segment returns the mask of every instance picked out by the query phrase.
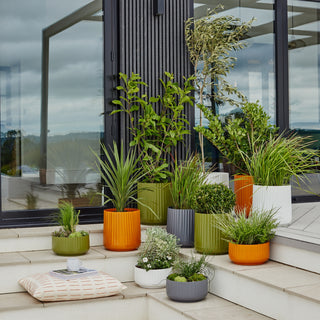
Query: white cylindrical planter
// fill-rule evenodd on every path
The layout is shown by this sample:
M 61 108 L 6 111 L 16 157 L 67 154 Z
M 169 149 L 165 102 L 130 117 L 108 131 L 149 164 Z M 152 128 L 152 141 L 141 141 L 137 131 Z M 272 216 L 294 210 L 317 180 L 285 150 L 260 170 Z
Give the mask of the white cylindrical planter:
M 229 187 L 229 173 L 223 172 L 211 172 L 213 173 L 209 173 L 205 181 L 206 184 L 217 184 L 222 183 L 228 187 Z
M 135 267 L 134 273 L 134 277 L 136 284 L 137 284 L 141 287 L 146 288 L 164 288 L 166 285 L 166 279 L 171 272 L 172 274 L 172 268 L 160 269 L 154 269 L 147 271 L 146 270 L 141 268 Z
M 279 186 L 267 186 L 253 185 L 253 192 L 252 207 L 253 209 L 268 210 L 272 209 L 277 210 L 275 217 L 280 221 L 280 226 L 289 225 L 292 221 L 292 214 L 291 191 L 291 185 Z

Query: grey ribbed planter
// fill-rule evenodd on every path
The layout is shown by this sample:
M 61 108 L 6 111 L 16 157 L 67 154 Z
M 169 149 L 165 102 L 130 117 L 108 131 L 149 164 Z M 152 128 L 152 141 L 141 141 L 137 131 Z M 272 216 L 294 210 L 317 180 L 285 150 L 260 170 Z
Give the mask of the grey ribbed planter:
M 166 291 L 169 298 L 175 301 L 184 302 L 194 302 L 202 300 L 205 298 L 208 292 L 208 279 L 200 281 L 188 282 L 178 282 L 166 279 Z
M 183 247 L 194 247 L 194 216 L 195 214 L 193 209 L 178 209 L 168 208 L 167 217 L 167 232 L 176 235 L 179 240 L 179 244 Z

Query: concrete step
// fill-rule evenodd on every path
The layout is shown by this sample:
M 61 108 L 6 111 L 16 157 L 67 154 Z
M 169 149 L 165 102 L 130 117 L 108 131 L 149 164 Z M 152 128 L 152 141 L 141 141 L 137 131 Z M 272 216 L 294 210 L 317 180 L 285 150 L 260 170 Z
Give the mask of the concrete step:
M 141 288 L 131 282 L 127 283 L 123 283 L 128 287 L 122 293 L 115 296 L 103 298 L 85 300 L 61 302 L 50 302 L 43 303 L 33 298 L 26 293 L 13 293 L 0 295 L 0 316 L 1 320 L 14 320 L 27 319 L 40 320 L 44 319 L 49 320 L 74 318 L 80 320 L 89 319 L 146 320 L 150 319 L 157 320 L 182 320 L 229 319 L 246 320 L 250 319 L 261 320 L 265 320 L 269 318 L 220 298 L 210 293 L 204 301 L 193 303 L 182 303 L 174 302 L 168 299 L 164 289 L 147 289 Z
M 306 233 L 297 230 L 294 231 L 283 228 L 279 228 L 276 236 L 272 241 L 270 253 L 270 259 L 282 263 L 306 270 L 314 272 L 320 274 L 320 239 L 317 237 L 313 237 L 309 232 L 307 236 Z
M 210 283 L 210 292 L 222 298 L 267 316 L 271 318 L 283 320 L 299 320 L 303 319 L 314 320 L 319 319 L 320 311 L 320 275 L 312 272 L 303 270 L 273 261 L 269 261 L 263 265 L 255 266 L 244 266 L 233 264 L 227 255 L 209 256 L 208 260 L 212 269 L 214 270 L 214 277 Z M 187 256 L 195 253 L 189 249 L 182 249 L 181 253 Z
M 24 292 L 23 288 L 18 285 L 18 280 L 28 275 L 39 273 L 44 273 L 53 270 L 66 268 L 67 260 L 68 257 L 55 255 L 51 250 L 42 250 L 40 251 L 32 251 L 1 253 L 0 256 L 0 294 L 9 293 Z M 81 260 L 84 267 L 91 268 L 108 273 L 121 281 L 134 281 L 134 266 L 137 260 L 137 251 L 121 252 L 114 252 L 105 250 L 103 246 L 97 246 L 95 247 L 91 247 L 88 253 L 77 257 Z

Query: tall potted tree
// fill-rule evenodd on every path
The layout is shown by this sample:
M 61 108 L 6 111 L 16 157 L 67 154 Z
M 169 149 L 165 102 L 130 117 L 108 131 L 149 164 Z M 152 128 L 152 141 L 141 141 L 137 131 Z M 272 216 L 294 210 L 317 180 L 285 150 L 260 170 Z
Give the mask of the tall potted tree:
M 111 193 L 105 192 L 104 196 L 106 200 L 105 204 L 112 203 L 113 209 L 104 209 L 104 227 L 103 232 L 105 249 L 119 251 L 124 251 L 135 250 L 140 246 L 141 240 L 140 213 L 140 209 L 128 208 L 130 204 L 140 201 L 136 198 L 136 185 L 143 177 L 142 169 L 137 167 L 138 160 L 134 151 L 130 150 L 125 158 L 124 153 L 123 142 L 121 144 L 120 154 L 114 141 L 113 148 L 109 151 L 102 143 L 101 148 L 103 154 L 102 157 L 95 153 L 97 160 L 96 164 L 107 189 Z
M 124 112 L 127 116 L 129 121 L 131 136 L 130 147 L 137 147 L 139 158 L 139 164 L 145 173 L 143 181 L 138 184 L 138 198 L 145 202 L 146 207 L 139 206 L 141 213 L 141 223 L 146 224 L 157 224 L 162 225 L 167 223 L 167 209 L 172 203 L 169 187 L 171 160 L 176 158 L 174 154 L 178 143 L 183 141 L 185 135 L 190 133 L 187 129 L 188 123 L 184 112 L 186 104 L 192 104 L 193 97 L 191 95 L 193 88 L 191 84 L 191 79 L 186 79 L 182 88 L 175 82 L 173 75 L 165 71 L 166 81 L 160 80 L 164 94 L 156 97 L 149 97 L 143 92 L 146 90 L 147 84 L 141 81 L 141 77 L 137 74 L 132 74 L 129 79 L 127 75 L 120 73 L 121 86 L 116 87 L 122 95 L 119 100 L 115 100 L 112 102 L 120 108 L 111 113 Z
M 252 205 L 253 209 L 268 210 L 277 209 L 276 217 L 279 221 L 281 225 L 287 225 L 291 223 L 292 219 L 291 190 L 290 180 L 292 176 L 299 182 L 299 175 L 303 175 L 307 173 L 312 173 L 317 165 L 315 161 L 319 156 L 319 151 L 310 148 L 312 142 L 306 137 L 302 137 L 295 134 L 287 136 L 281 134 L 275 137 L 270 137 L 270 140 L 263 143 L 251 141 L 251 150 L 249 154 L 239 149 L 246 165 L 248 171 L 254 180 L 253 191 L 253 201 Z
M 167 231 L 177 236 L 179 244 L 183 247 L 193 247 L 194 243 L 194 211 L 192 208 L 192 201 L 197 191 L 206 179 L 206 175 L 202 174 L 201 165 L 198 156 L 194 156 L 178 164 L 176 161 L 171 181 L 170 188 L 173 202 L 172 207 L 168 207 L 167 220 Z
M 195 248 L 198 252 L 208 254 L 224 254 L 228 252 L 228 243 L 223 239 L 222 234 L 216 223 L 217 216 L 224 215 L 232 210 L 235 204 L 235 195 L 230 189 L 223 184 L 205 184 L 200 187 L 195 196 L 193 202 L 193 207 L 195 210 Z
M 203 128 L 203 113 L 207 108 L 204 101 L 209 98 L 214 102 L 213 109 L 224 103 L 239 106 L 241 102 L 247 101 L 245 96 L 234 86 L 229 83 L 226 78 L 230 71 L 235 65 L 236 59 L 231 53 L 243 48 L 247 45 L 243 40 L 253 21 L 243 22 L 239 19 L 229 15 L 219 15 L 217 11 L 224 6 L 220 6 L 208 12 L 206 16 L 199 19 L 190 18 L 186 21 L 185 28 L 185 39 L 189 54 L 190 60 L 194 67 L 194 86 L 199 96 L 197 106 L 200 110 L 200 116 L 198 128 Z M 198 129 L 199 135 L 199 140 L 202 158 L 202 166 L 204 172 L 205 164 L 203 132 Z

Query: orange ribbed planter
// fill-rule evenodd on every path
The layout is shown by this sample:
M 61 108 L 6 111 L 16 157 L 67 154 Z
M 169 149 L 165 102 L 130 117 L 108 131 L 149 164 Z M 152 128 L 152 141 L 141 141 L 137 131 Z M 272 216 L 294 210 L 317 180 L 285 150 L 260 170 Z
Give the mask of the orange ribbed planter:
M 103 232 L 104 240 L 104 246 L 107 250 L 118 251 L 128 251 L 137 249 L 140 245 L 141 241 L 140 212 L 139 209 L 126 208 L 124 212 L 117 212 L 116 209 L 104 209 L 104 228 Z
M 244 175 L 234 175 L 234 190 L 236 197 L 236 203 L 235 210 L 236 212 L 240 212 L 245 210 L 247 218 L 249 214 L 252 206 L 253 183 L 253 178 L 252 176 Z
M 268 260 L 270 255 L 270 242 L 262 244 L 246 245 L 239 244 L 235 244 L 230 242 L 229 245 L 229 257 L 231 261 L 237 264 L 242 265 L 257 265 L 262 264 Z

